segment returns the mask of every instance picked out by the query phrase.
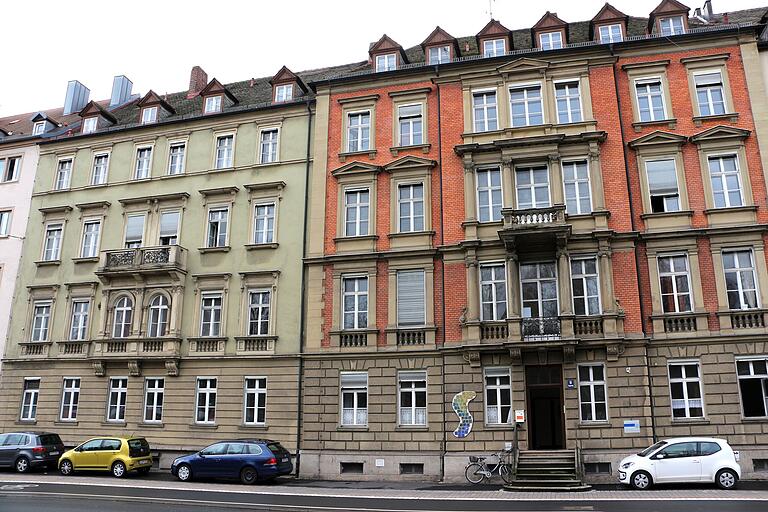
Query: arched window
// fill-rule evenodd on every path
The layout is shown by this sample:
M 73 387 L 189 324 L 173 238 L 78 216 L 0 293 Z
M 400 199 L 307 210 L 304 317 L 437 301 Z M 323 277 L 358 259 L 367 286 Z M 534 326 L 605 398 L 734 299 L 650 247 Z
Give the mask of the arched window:
M 113 325 L 113 338 L 124 338 L 129 336 L 131 331 L 132 318 L 133 314 L 133 301 L 128 296 L 124 296 L 116 301 L 114 310 Z
M 169 313 L 169 307 L 168 300 L 163 294 L 158 294 L 150 301 L 149 316 L 149 337 L 161 337 L 166 335 Z

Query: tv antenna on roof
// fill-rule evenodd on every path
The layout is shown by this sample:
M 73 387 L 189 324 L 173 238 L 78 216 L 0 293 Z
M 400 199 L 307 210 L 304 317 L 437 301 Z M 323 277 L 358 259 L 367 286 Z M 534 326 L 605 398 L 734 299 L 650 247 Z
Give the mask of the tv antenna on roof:
M 488 0 L 489 2 L 489 9 L 488 13 L 492 20 L 493 18 L 493 2 L 496 0 Z

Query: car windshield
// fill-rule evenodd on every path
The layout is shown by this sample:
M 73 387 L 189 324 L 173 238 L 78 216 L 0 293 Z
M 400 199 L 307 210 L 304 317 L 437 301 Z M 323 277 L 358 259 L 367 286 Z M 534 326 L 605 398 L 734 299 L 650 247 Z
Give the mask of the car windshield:
M 646 457 L 658 449 L 668 444 L 666 441 L 661 441 L 656 443 L 642 451 L 637 454 L 638 455 L 642 457 Z

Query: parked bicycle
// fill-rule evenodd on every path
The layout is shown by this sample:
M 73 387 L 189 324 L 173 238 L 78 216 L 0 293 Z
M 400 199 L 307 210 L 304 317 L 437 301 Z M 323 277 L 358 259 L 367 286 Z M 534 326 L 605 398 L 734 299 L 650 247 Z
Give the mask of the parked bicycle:
M 495 473 L 501 476 L 505 483 L 511 483 L 513 476 L 513 467 L 510 459 L 512 452 L 511 450 L 503 450 L 486 457 L 469 456 L 470 461 L 465 468 L 465 476 L 468 481 L 473 484 L 479 484 L 486 480 L 490 480 Z

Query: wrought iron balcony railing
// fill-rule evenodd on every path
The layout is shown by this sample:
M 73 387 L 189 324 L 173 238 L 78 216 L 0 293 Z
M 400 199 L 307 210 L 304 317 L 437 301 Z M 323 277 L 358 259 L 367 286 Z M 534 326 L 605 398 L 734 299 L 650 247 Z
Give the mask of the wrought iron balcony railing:
M 523 318 L 521 321 L 521 328 L 522 336 L 525 341 L 536 341 L 557 340 L 561 338 L 561 320 L 557 317 L 533 317 L 531 318 Z
M 138 248 L 102 251 L 99 272 L 104 273 L 123 272 L 152 271 L 163 269 L 185 270 L 186 264 L 186 249 L 177 245 L 169 246 L 142 247 Z

